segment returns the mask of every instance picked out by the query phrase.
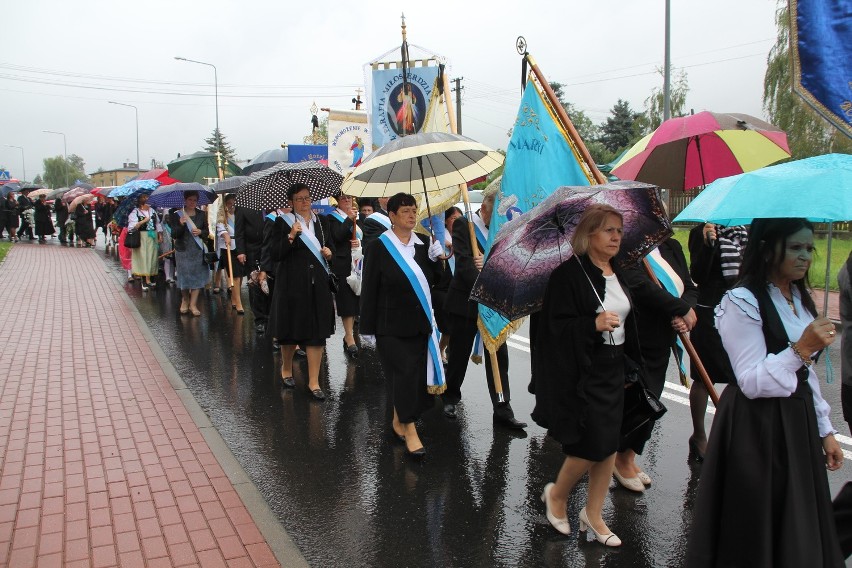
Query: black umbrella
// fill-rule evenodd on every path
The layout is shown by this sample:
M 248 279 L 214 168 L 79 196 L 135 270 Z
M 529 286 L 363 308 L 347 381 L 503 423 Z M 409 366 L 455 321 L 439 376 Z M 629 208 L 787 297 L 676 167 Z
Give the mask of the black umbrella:
M 243 173 L 249 175 L 269 168 L 277 164 L 287 160 L 287 152 L 282 147 L 262 152 L 250 160 L 248 165 L 243 168 Z
M 308 188 L 313 202 L 339 194 L 343 176 L 318 162 L 314 161 L 306 161 L 297 163 L 281 163 L 250 176 L 237 195 L 236 205 L 254 210 L 269 211 L 290 206 L 286 194 L 289 187 L 297 183 L 304 183 Z
M 19 183 L 15 182 L 8 182 L 0 187 L 0 193 L 5 198 L 9 193 L 16 192 L 21 192 L 22 187 Z
M 23 190 L 37 190 L 42 189 L 45 187 L 43 185 L 30 183 L 26 183 L 21 186 L 22 191 Z
M 249 176 L 245 175 L 246 176 L 233 176 L 209 185 L 206 187 L 218 194 L 224 194 L 233 193 L 245 183 L 249 180 Z
M 86 191 L 90 191 L 93 190 L 95 186 L 86 182 L 83 182 L 79 180 L 75 181 L 70 187 L 70 189 L 78 188 L 82 188 L 88 190 Z

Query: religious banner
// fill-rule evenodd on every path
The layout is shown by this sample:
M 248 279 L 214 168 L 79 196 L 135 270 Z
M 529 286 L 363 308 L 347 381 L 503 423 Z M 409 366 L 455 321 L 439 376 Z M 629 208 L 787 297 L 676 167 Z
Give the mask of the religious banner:
M 358 166 L 371 150 L 371 139 L 369 127 L 367 123 L 368 117 L 366 111 L 354 110 L 332 110 L 328 114 L 328 164 L 330 168 L 345 176 L 353 169 Z
M 370 91 L 370 120 L 373 148 L 378 148 L 403 134 L 412 134 L 421 131 L 425 118 L 428 104 L 438 72 L 438 66 L 429 66 L 409 67 L 407 75 L 407 92 L 403 92 L 402 68 L 387 69 L 380 68 L 380 64 L 374 64 L 372 71 L 372 87 Z
M 852 137 L 852 25 L 849 24 L 852 11 L 847 0 L 791 0 L 790 5 L 792 42 L 791 40 L 794 80 L 794 89 L 810 106 L 847 136 Z
M 327 162 L 328 158 L 328 146 L 324 145 L 287 145 L 289 163 L 294 163 L 313 160 L 318 161 Z

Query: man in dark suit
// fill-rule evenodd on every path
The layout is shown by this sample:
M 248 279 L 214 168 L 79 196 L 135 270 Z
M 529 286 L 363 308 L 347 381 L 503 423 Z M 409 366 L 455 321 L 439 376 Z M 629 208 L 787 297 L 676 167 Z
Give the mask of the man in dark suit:
M 446 297 L 445 309 L 449 316 L 450 334 L 447 374 L 447 390 L 442 396 L 445 417 L 456 419 L 456 405 L 461 401 L 461 389 L 477 330 L 478 304 L 468 298 L 482 266 L 484 246 L 496 194 L 492 193 L 484 198 L 481 208 L 473 220 L 478 229 L 477 243 L 472 247 L 467 219 L 463 217 L 454 220 L 452 237 L 455 262 L 455 272 Z M 526 424 L 515 419 L 510 403 L 510 394 L 508 368 L 508 348 L 504 343 L 496 352 L 505 402 L 499 402 L 495 391 L 493 374 L 488 353 L 485 353 L 485 367 L 488 386 L 494 410 L 493 418 L 495 424 L 518 430 L 525 428 Z
M 236 206 L 235 213 L 235 250 L 237 259 L 245 268 L 245 273 L 249 274 L 260 266 L 261 249 L 263 242 L 263 233 L 264 217 L 262 212 Z M 270 300 L 257 286 L 249 286 L 249 299 L 250 307 L 254 316 L 255 328 L 258 333 L 264 333 L 269 314 Z
M 18 213 L 20 216 L 20 226 L 17 232 L 17 237 L 20 239 L 25 233 L 28 237 L 30 241 L 34 239 L 33 228 L 24 212 L 34 207 L 34 203 L 28 196 L 30 190 L 25 189 L 18 197 Z

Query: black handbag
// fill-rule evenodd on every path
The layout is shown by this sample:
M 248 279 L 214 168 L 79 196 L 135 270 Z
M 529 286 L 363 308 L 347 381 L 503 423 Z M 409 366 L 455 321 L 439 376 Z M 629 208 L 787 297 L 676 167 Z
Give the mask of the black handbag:
M 203 262 L 208 265 L 211 269 L 215 269 L 214 266 L 219 260 L 218 254 L 214 251 L 205 251 L 203 254 Z
M 141 232 L 137 229 L 131 229 L 126 233 L 124 246 L 129 249 L 135 249 L 141 247 Z
M 641 367 L 627 355 L 624 355 L 625 373 L 624 406 L 620 435 L 623 444 L 629 441 L 638 431 L 643 429 L 650 422 L 658 420 L 666 413 L 667 409 L 662 403 L 645 385 Z

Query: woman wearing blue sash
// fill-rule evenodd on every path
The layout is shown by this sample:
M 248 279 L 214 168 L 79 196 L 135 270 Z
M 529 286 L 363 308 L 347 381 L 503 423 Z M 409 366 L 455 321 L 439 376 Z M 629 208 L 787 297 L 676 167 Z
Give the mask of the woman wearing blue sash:
M 356 358 L 358 352 L 353 333 L 355 317 L 359 314 L 359 299 L 345 280 L 352 272 L 353 255 L 360 246 L 360 240 L 363 236 L 361 229 L 356 227 L 354 237 L 353 232 L 357 217 L 357 212 L 351 196 L 341 194 L 337 199 L 339 205 L 329 216 L 331 238 L 335 246 L 335 254 L 331 261 L 332 272 L 338 277 L 340 285 L 339 290 L 335 297 L 337 315 L 341 317 L 344 329 L 344 349 L 347 354 Z
M 377 348 L 393 406 L 392 427 L 396 438 L 405 443 L 407 455 L 422 458 L 426 453 L 415 426 L 422 413 L 434 405 L 434 395 L 443 392 L 445 385 L 432 309 L 431 288 L 440 279 L 441 271 L 437 259 L 444 253 L 440 242 L 429 245 L 427 239 L 413 232 L 417 219 L 417 203 L 411 194 L 399 193 L 389 199 L 387 206 L 392 227 L 383 233 L 366 251 L 362 278 L 360 328 L 362 345 Z
M 210 269 L 204 257 L 205 250 L 201 235 L 207 235 L 208 231 L 207 213 L 196 208 L 198 201 L 198 191 L 187 191 L 184 195 L 184 208 L 173 211 L 169 217 L 169 224 L 172 230 L 177 270 L 177 286 L 181 290 L 182 300 L 180 307 L 180 314 L 190 314 L 197 317 L 202 314 L 197 307 L 197 301 L 200 291 L 210 279 Z
M 281 378 L 284 388 L 295 388 L 292 369 L 293 357 L 299 345 L 306 351 L 308 364 L 308 391 L 315 400 L 325 400 L 325 395 L 319 384 L 320 368 L 326 341 L 335 331 L 333 296 L 329 283 L 329 261 L 332 257 L 334 248 L 327 219 L 312 212 L 310 194 L 307 185 L 296 183 L 287 190 L 287 197 L 294 211 L 279 217 L 275 220 L 273 241 L 270 251 L 272 261 L 277 262 L 269 328 L 281 347 L 282 361 Z

